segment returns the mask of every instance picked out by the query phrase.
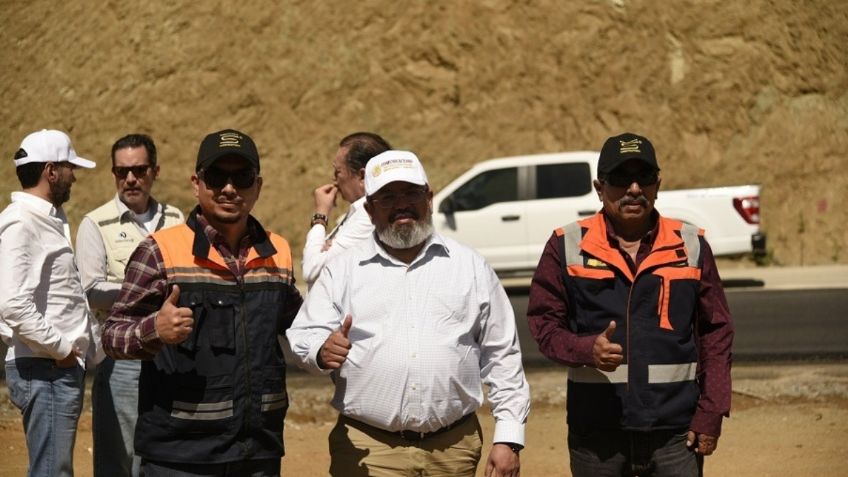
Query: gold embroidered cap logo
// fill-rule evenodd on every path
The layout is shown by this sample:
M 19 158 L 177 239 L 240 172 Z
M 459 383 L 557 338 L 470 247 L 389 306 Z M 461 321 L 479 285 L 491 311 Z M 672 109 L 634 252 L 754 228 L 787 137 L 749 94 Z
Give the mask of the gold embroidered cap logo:
M 229 132 L 220 134 L 220 138 L 219 147 L 241 147 L 240 141 L 242 136 L 236 133 Z
M 372 169 L 372 173 L 373 177 L 378 177 L 382 172 L 382 168 L 378 165 L 377 165 Z
M 620 140 L 620 154 L 629 153 L 640 153 L 639 145 L 643 142 L 639 139 L 633 139 L 628 141 Z

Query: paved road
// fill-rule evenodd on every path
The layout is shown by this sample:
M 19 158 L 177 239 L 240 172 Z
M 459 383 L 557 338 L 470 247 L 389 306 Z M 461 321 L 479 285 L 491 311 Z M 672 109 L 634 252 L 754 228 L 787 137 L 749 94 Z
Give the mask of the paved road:
M 734 344 L 734 360 L 739 361 L 760 360 L 773 358 L 848 357 L 848 287 L 844 288 L 810 289 L 731 288 L 727 290 L 728 301 L 736 326 L 736 334 Z M 527 294 L 526 287 L 508 289 L 517 320 L 519 336 L 526 365 L 544 364 L 547 360 L 539 351 L 531 336 L 526 322 Z

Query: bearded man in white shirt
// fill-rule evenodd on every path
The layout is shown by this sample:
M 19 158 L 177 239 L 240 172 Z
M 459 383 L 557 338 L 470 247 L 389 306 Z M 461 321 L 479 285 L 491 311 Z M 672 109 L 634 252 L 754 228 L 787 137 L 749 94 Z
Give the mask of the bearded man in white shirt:
M 483 401 L 482 383 L 489 385 L 489 397 L 496 425 L 484 475 L 518 477 L 525 422 L 529 411 L 529 388 L 524 375 L 512 307 L 495 274 L 478 253 L 432 231 L 432 194 L 423 168 L 413 152 L 389 150 L 371 159 L 365 168 L 364 185 L 367 196 L 365 207 L 376 230 L 369 239 L 328 262 L 286 336 L 302 367 L 318 374 L 331 374 L 337 389 L 331 404 L 341 413 L 330 435 L 331 476 L 400 476 L 420 472 L 430 476 L 474 476 L 481 456 L 483 439 L 476 413 Z
M 100 323 L 104 322 L 120 291 L 125 269 L 132 253 L 141 241 L 152 232 L 185 222 L 182 212 L 174 206 L 157 202 L 150 194 L 160 170 L 155 143 L 151 137 L 143 134 L 129 134 L 117 140 L 111 148 L 112 172 L 117 192 L 112 199 L 87 214 L 82 220 L 77 235 L 77 258 L 84 288 L 91 307 Z M 93 477 L 138 477 L 140 473 L 140 458 L 134 454 L 135 423 L 138 417 L 138 387 L 141 362 L 136 360 L 117 360 L 107 357 L 97 367 L 92 388 L 93 423 Z
M 333 161 L 333 182 L 318 187 L 313 194 L 315 209 L 303 251 L 302 276 L 310 288 L 314 284 L 327 261 L 372 235 L 374 228 L 364 207 L 365 202 L 364 167 L 371 158 L 390 149 L 390 144 L 377 134 L 366 132 L 356 132 L 342 139 Z M 327 231 L 328 217 L 335 206 L 339 195 L 350 204 L 348 211 L 331 231 Z
M 7 384 L 11 401 L 21 410 L 29 458 L 28 476 L 73 476 L 73 451 L 78 420 L 83 402 L 85 361 L 95 364 L 102 354 L 99 350 L 99 329 L 90 314 L 74 259 L 67 219 L 62 206 L 69 198 L 76 167 L 93 168 L 95 163 L 77 156 L 67 135 L 57 130 L 44 130 L 28 135 L 15 155 L 16 172 L 23 190 L 12 194 L 12 202 L 0 215 L 0 334 L 9 345 L 5 363 Z

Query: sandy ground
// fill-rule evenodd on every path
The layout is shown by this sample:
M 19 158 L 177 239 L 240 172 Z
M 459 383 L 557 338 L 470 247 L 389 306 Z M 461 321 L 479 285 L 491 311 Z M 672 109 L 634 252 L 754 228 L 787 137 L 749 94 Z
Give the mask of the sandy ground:
M 717 452 L 706 461 L 706 474 L 718 476 L 783 476 L 787 475 L 846 476 L 842 446 L 848 436 L 848 363 L 780 363 L 739 365 L 734 370 L 734 390 L 732 418 L 726 421 Z M 331 388 L 327 381 L 298 373 L 288 378 L 292 401 L 286 432 L 287 455 L 283 461 L 284 476 L 326 476 L 328 460 L 326 439 L 335 416 L 328 404 Z M 522 475 L 530 477 L 569 475 L 565 435 L 564 388 L 565 372 L 557 367 L 528 370 L 533 398 L 533 407 L 527 427 L 527 447 L 522 454 Z M 0 389 L 0 445 L 3 455 L 0 476 L 24 476 L 28 464 L 19 413 L 9 404 L 5 384 Z M 75 454 L 75 469 L 78 476 L 91 476 L 91 416 L 89 408 L 81 419 Z M 491 437 L 493 421 L 484 409 L 480 414 L 486 436 Z

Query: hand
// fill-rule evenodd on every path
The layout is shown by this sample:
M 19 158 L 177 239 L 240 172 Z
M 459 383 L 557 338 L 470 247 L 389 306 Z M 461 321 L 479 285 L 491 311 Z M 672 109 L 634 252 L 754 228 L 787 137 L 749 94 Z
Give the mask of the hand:
M 686 445 L 697 454 L 707 456 L 712 454 L 716 450 L 717 446 L 718 437 L 711 436 L 703 434 L 699 434 L 690 430 L 687 436 L 687 441 Z M 698 445 L 695 445 L 696 441 Z
M 325 184 L 314 190 L 313 194 L 315 205 L 315 211 L 320 214 L 329 215 L 330 212 L 335 205 L 338 189 L 335 184 Z
M 351 346 L 348 336 L 352 325 L 352 319 L 351 315 L 347 315 L 342 326 L 330 335 L 320 349 L 318 355 L 318 365 L 323 369 L 337 369 L 341 367 L 346 360 Z
M 518 477 L 520 474 L 520 461 L 519 454 L 513 451 L 507 444 L 497 443 L 493 445 L 488 458 L 484 475 L 486 477 Z
M 178 307 L 177 305 L 180 293 L 179 287 L 174 285 L 169 296 L 166 299 L 155 318 L 155 329 L 161 341 L 167 344 L 177 344 L 185 341 L 192 331 L 193 319 L 193 313 L 191 309 L 187 307 Z
M 65 358 L 59 359 L 55 359 L 56 366 L 60 368 L 70 368 L 75 366 L 79 364 L 78 359 L 83 356 L 82 352 L 79 348 L 75 347 L 69 353 Z
M 610 341 L 616 328 L 615 321 L 610 321 L 609 325 L 602 333 L 597 336 L 592 349 L 595 367 L 603 371 L 612 372 L 623 362 L 623 348 L 619 345 Z
M 321 251 L 321 252 L 325 252 L 329 250 L 331 248 L 332 244 L 332 239 L 328 240 L 326 240 L 322 246 Z

